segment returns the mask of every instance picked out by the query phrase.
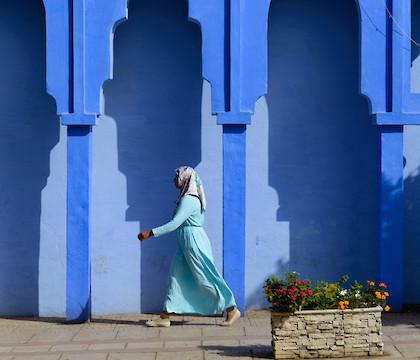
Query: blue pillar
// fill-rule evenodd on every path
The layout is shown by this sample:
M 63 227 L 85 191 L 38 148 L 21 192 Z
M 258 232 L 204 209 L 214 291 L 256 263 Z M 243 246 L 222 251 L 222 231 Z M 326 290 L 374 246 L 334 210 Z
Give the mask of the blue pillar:
M 61 118 L 62 124 L 68 126 L 67 133 L 67 253 L 66 316 L 68 322 L 74 323 L 87 321 L 90 317 L 91 307 L 89 234 L 92 142 L 92 128 L 103 109 L 101 102 L 102 84 L 112 77 L 112 37 L 117 25 L 127 18 L 127 0 L 44 0 L 47 28 L 47 91 L 56 99 L 57 111 Z
M 89 223 L 90 219 L 91 170 L 92 134 L 92 127 L 89 125 L 68 125 L 67 132 L 67 245 L 67 300 L 66 309 L 68 322 L 76 323 L 88 321 L 90 317 L 90 251 L 89 247 L 90 229 Z
M 223 221 L 224 277 L 234 293 L 238 307 L 241 311 L 245 309 L 245 246 L 246 188 L 246 125 L 240 124 L 225 124 L 223 127 Z
M 380 180 L 379 203 L 379 232 L 378 236 L 379 272 L 379 281 L 387 283 L 390 294 L 390 304 L 393 311 L 401 311 L 403 303 L 403 125 L 385 126 L 378 126 L 379 135 L 380 157 L 380 171 L 379 176 Z

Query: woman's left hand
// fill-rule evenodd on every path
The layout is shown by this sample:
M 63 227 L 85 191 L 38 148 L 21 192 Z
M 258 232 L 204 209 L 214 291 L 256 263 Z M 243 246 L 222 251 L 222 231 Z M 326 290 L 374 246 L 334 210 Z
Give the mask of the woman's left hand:
M 145 240 L 153 236 L 153 234 L 152 230 L 148 230 L 146 231 L 140 232 L 137 237 L 141 241 Z

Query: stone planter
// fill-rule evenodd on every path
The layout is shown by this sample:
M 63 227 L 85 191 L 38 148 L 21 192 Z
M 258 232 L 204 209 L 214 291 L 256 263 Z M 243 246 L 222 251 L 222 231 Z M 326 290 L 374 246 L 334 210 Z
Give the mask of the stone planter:
M 307 358 L 361 356 L 378 355 L 383 355 L 382 329 L 381 315 L 382 307 L 347 310 L 305 310 L 292 313 L 271 312 L 272 334 L 272 344 L 275 359 Z

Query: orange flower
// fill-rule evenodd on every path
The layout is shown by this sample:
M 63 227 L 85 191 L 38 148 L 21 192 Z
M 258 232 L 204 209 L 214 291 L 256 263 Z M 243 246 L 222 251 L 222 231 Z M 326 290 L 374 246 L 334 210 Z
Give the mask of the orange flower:
M 372 281 L 368 281 L 370 280 L 367 281 L 370 286 L 375 286 L 375 283 Z
M 384 294 L 387 298 L 389 295 L 389 293 L 388 292 L 384 292 Z
M 384 309 L 387 313 L 390 309 L 390 306 L 386 305 L 384 308 Z
M 375 295 L 377 299 L 381 299 L 382 298 L 382 294 L 380 292 L 376 291 L 375 294 Z
M 340 301 L 338 305 L 339 309 L 343 310 L 346 309 L 349 303 L 348 301 Z
M 384 301 L 386 299 L 386 295 L 382 295 L 381 297 Z
M 387 285 L 384 283 L 380 283 L 379 286 L 382 287 L 387 288 Z

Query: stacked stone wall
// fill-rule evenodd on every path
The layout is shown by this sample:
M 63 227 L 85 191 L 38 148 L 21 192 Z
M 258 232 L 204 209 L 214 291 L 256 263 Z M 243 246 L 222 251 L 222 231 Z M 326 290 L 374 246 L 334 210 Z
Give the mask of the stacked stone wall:
M 275 359 L 311 358 L 334 357 L 346 357 L 383 355 L 382 328 L 381 315 L 382 307 L 365 309 L 343 310 L 302 311 L 294 313 L 272 313 L 272 343 Z

